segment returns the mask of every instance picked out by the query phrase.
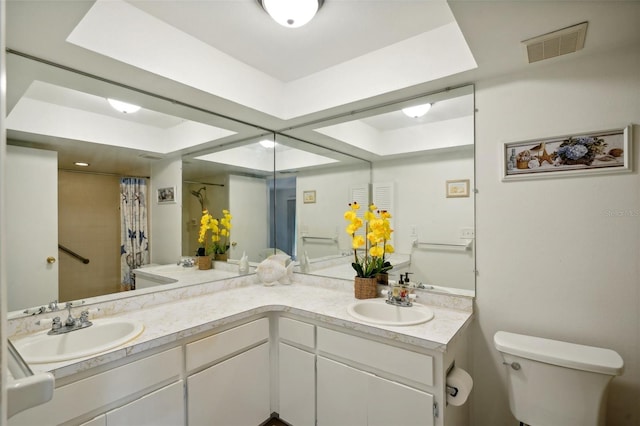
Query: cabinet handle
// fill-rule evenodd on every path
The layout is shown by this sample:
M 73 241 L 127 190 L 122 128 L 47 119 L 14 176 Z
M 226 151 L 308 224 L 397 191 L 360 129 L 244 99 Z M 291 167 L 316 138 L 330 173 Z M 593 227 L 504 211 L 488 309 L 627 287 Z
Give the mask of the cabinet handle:
M 52 264 L 56 262 L 56 261 L 55 257 L 51 256 L 48 256 L 46 260 L 48 264 Z

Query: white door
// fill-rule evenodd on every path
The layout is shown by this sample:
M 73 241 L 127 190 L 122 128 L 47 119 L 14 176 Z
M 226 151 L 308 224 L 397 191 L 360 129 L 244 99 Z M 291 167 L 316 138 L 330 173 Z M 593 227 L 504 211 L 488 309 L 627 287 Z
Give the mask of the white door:
M 7 155 L 5 181 L 5 207 L 7 287 L 8 311 L 12 311 L 32 307 L 45 305 L 58 298 L 58 223 L 57 152 L 13 146 L 7 146 Z
M 317 361 L 317 426 L 367 426 L 367 396 L 368 374 L 337 362 L 318 356 Z M 379 395 L 375 397 L 379 403 L 383 404 L 385 400 L 385 395 Z
M 259 425 L 268 419 L 271 413 L 270 400 L 270 369 L 269 342 L 258 346 L 188 377 L 187 383 L 187 400 L 188 422 L 189 426 L 244 426 Z
M 280 418 L 290 424 L 297 426 L 315 426 L 315 387 L 315 355 L 311 353 L 298 349 L 283 343 L 279 343 L 279 410 Z

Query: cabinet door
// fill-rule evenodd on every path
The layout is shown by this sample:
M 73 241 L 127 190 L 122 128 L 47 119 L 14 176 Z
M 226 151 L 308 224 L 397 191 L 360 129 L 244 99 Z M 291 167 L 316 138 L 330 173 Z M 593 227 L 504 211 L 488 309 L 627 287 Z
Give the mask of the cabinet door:
M 387 380 L 371 375 L 368 382 L 369 400 L 368 411 L 368 426 L 434 426 L 433 407 L 433 395 Z
M 236 426 L 259 425 L 270 417 L 270 373 L 269 344 L 265 343 L 193 375 L 188 377 L 188 425 L 193 426 Z
M 177 426 L 185 424 L 184 400 L 184 391 L 183 380 L 177 382 L 142 397 L 135 401 L 106 413 L 106 426 Z
M 319 356 L 317 362 L 317 379 L 318 383 L 317 408 L 318 426 L 433 426 L 433 395 L 376 376 L 371 374 Z
M 367 398 L 368 374 L 347 366 L 319 356 L 317 360 L 317 426 L 367 426 Z M 376 399 L 379 403 L 384 403 L 384 395 L 378 395 Z M 395 425 L 390 422 L 387 426 Z
M 279 343 L 279 413 L 281 418 L 288 423 L 297 426 L 315 426 L 315 355 L 293 347 L 283 343 Z

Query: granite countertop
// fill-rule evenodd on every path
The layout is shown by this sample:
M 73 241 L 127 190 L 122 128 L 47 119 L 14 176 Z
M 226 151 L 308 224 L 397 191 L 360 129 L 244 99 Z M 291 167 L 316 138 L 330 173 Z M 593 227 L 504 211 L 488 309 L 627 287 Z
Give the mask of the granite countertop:
M 296 274 L 294 284 L 268 287 L 258 282 L 255 275 L 239 276 L 234 278 L 146 294 L 108 302 L 98 307 L 100 312 L 93 319 L 98 322 L 101 317 L 124 317 L 142 322 L 146 327 L 138 337 L 119 347 L 103 353 L 85 358 L 47 364 L 30 364 L 31 369 L 35 372 L 50 371 L 58 379 L 165 345 L 178 342 L 195 335 L 271 312 L 283 312 L 323 324 L 417 346 L 429 350 L 444 351 L 455 335 L 469 324 L 473 315 L 471 298 L 438 295 L 417 291 L 419 303 L 429 306 L 435 312 L 434 320 L 419 325 L 398 327 L 371 325 L 351 317 L 347 312 L 347 306 L 357 300 L 353 295 L 353 285 L 350 281 Z M 14 339 L 34 331 L 34 317 L 9 321 L 9 335 Z

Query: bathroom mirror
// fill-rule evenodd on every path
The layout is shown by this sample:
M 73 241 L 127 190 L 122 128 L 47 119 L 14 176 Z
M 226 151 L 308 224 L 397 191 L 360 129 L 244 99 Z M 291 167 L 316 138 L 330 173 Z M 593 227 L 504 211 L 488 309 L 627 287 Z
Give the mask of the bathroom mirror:
M 475 295 L 474 130 L 474 87 L 467 85 L 402 102 L 356 112 L 308 127 L 296 129 L 290 132 L 302 138 L 321 140 L 327 145 L 347 144 L 358 156 L 371 162 L 371 195 L 374 203 L 383 206 L 392 213 L 393 241 L 396 252 L 411 255 L 410 266 L 389 272 L 396 280 L 400 272 L 410 272 L 412 281 L 420 282 L 438 291 L 471 296 Z M 342 219 L 336 235 L 337 254 L 347 253 L 350 249 Z M 430 104 L 430 109 L 421 116 L 404 113 L 402 108 Z M 306 250 L 311 262 L 320 260 L 328 253 Z M 324 237 L 331 236 L 333 228 L 319 232 Z M 329 276 L 336 273 L 332 262 L 326 272 Z M 323 275 L 323 268 L 311 268 L 314 274 Z M 347 206 L 343 203 L 339 210 L 343 213 Z M 350 176 L 343 179 L 348 182 L 355 181 Z
M 13 172 L 6 177 L 11 203 L 6 212 L 12 223 L 8 232 L 8 309 L 16 312 L 28 307 L 45 305 L 55 299 L 61 302 L 117 293 L 121 290 L 121 234 L 120 177 L 132 177 L 146 179 L 147 218 L 155 208 L 159 214 L 181 206 L 176 198 L 183 192 L 176 184 L 183 179 L 179 174 L 168 185 L 162 185 L 164 177 L 158 179 L 158 184 L 172 191 L 171 199 L 162 199 L 152 184 L 164 165 L 178 163 L 187 152 L 243 144 L 266 131 L 186 105 L 9 52 L 7 56 L 8 95 L 7 116 L 9 162 L 17 155 L 34 163 L 33 181 L 18 177 L 23 170 L 7 167 Z M 137 105 L 141 109 L 135 113 L 118 111 L 107 101 L 111 98 Z M 43 153 L 53 153 L 53 173 L 45 174 L 45 168 L 32 161 Z M 188 171 L 185 178 L 200 180 L 200 173 Z M 47 207 L 48 195 L 56 192 L 52 207 Z M 90 164 L 86 167 L 75 165 L 79 161 Z M 273 165 L 273 153 L 265 163 Z M 267 226 L 266 210 L 261 213 Z M 236 199 L 245 195 L 240 190 Z
M 416 123 L 403 135 L 385 115 L 395 113 L 403 105 L 429 100 L 434 102 L 432 120 L 437 118 L 438 102 L 459 98 L 472 99 L 463 116 L 473 121 L 473 87 L 460 88 L 378 108 L 371 108 L 284 130 L 275 136 L 264 129 L 213 114 L 209 111 L 101 80 L 9 53 L 8 68 L 9 145 L 57 150 L 59 163 L 69 164 L 81 157 L 96 165 L 97 174 L 149 177 L 154 165 L 175 161 L 181 163 L 184 182 L 178 193 L 184 204 L 200 203 L 191 191 L 197 192 L 206 184 L 209 193 L 222 190 L 234 217 L 235 232 L 243 211 L 253 220 L 262 208 L 257 206 L 255 197 L 233 197 L 231 187 L 251 182 L 256 191 L 264 195 L 267 211 L 255 222 L 264 234 L 255 250 L 235 234 L 229 254 L 232 261 L 246 252 L 254 263 L 279 250 L 290 254 L 299 262 L 345 257 L 350 249 L 341 216 L 354 191 L 368 191 L 369 183 L 393 182 L 397 251 L 413 255 L 410 271 L 419 275 L 415 279 L 443 287 L 466 289 L 472 295 L 475 282 L 473 240 L 462 251 L 456 247 L 465 241 L 458 236 L 473 234 L 473 137 L 458 146 L 425 147 L 407 135 L 422 132 Z M 116 149 L 100 142 L 100 133 L 78 132 L 79 124 L 87 123 L 83 115 L 77 116 L 72 125 L 64 125 L 64 116 L 51 111 L 50 97 L 57 97 L 56 106 L 72 111 L 76 102 L 87 102 L 79 95 L 63 101 L 61 95 L 68 92 L 78 95 L 84 93 L 103 100 L 113 96 L 141 105 L 147 121 L 142 125 L 131 124 L 132 118 L 110 110 L 112 120 L 137 130 L 135 136 L 151 144 L 141 148 L 126 144 Z M 194 146 L 180 146 L 173 151 L 159 152 L 153 147 L 162 131 L 155 131 L 149 139 L 140 136 L 154 126 L 185 130 L 187 134 L 201 139 Z M 273 162 L 272 169 L 228 162 L 234 150 L 255 149 L 264 138 L 276 140 L 275 150 L 250 151 L 244 158 L 263 157 L 263 163 Z M 193 250 L 194 213 L 182 211 L 182 253 L 189 256 Z M 452 224 L 447 235 L 437 235 L 449 213 L 435 214 L 435 210 L 444 206 L 471 215 Z M 469 179 L 469 197 L 444 197 L 446 182 Z M 383 145 L 368 147 L 350 126 L 368 128 L 368 137 Z M 444 174 L 415 178 L 430 164 L 441 164 Z M 379 147 L 400 145 L 398 140 L 415 149 L 405 152 L 385 152 Z M 433 187 L 433 194 L 421 193 L 428 185 L 413 190 L 411 185 L 422 179 Z M 120 128 L 111 125 L 107 137 L 127 140 Z M 97 115 L 103 113 L 84 103 L 81 112 Z M 74 165 L 58 176 L 79 176 Z M 316 164 L 303 157 L 315 156 L 332 159 Z M 465 270 L 465 277 L 448 278 L 452 270 Z M 434 120 L 430 127 L 437 127 L 446 140 L 445 126 Z M 39 115 L 29 115 L 28 103 L 39 106 Z M 416 199 L 425 201 L 425 205 L 407 212 L 406 207 L 415 205 Z M 337 182 L 330 191 L 326 191 L 318 182 Z M 458 160 L 466 164 L 466 169 L 450 168 Z M 59 124 L 50 132 L 43 127 L 49 123 Z M 442 247 L 421 245 L 432 242 L 448 244 Z M 69 299 L 86 298 L 102 293 L 93 293 Z M 215 210 L 225 206 L 223 202 L 209 207 Z M 161 118 L 148 116 L 152 112 L 161 113 Z M 446 265 L 443 271 L 436 272 L 437 265 Z M 277 223 L 277 218 L 287 218 L 287 223 Z M 254 232 L 245 241 L 257 240 Z M 250 205 L 247 209 L 232 206 L 242 206 L 244 201 Z M 24 115 L 10 117 L 15 110 Z M 84 141 L 88 138 L 97 138 L 89 144 Z M 455 118 L 440 118 L 445 123 Z M 286 150 L 299 153 L 290 156 Z M 72 128 L 76 133 L 64 134 Z M 291 213 L 282 215 L 282 208 Z M 114 269 L 118 270 L 117 254 Z M 458 264 L 464 258 L 464 268 Z

